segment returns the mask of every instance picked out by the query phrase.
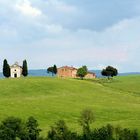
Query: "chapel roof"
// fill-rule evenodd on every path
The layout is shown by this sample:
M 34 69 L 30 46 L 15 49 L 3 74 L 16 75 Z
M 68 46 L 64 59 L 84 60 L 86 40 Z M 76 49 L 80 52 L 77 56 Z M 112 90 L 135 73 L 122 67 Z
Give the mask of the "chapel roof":
M 19 62 L 15 62 L 14 64 L 9 67 L 13 68 L 18 67 L 23 68 L 17 63 Z

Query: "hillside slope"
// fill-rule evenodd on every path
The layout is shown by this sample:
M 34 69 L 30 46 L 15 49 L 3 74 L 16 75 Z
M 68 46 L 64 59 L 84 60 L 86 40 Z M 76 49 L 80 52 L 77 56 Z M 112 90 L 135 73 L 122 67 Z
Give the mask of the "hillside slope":
M 81 111 L 85 108 L 90 108 L 94 111 L 96 119 L 95 124 L 94 122 L 93 127 L 101 126 L 105 124 L 110 123 L 114 125 L 120 125 L 123 127 L 136 128 L 140 130 L 140 85 L 140 76 L 128 76 L 126 77 L 119 77 L 112 81 L 114 82 L 103 82 L 98 80 L 92 81 L 84 81 L 73 79 L 67 79 L 49 78 L 41 77 L 14 79 L 4 79 L 0 80 L 0 120 L 8 116 L 17 116 L 25 119 L 30 116 L 35 116 L 39 120 L 40 126 L 43 130 L 43 133 L 46 133 L 51 125 L 59 119 L 63 119 L 70 125 L 71 129 L 75 129 L 80 132 L 80 128 L 77 122 L 79 116 Z

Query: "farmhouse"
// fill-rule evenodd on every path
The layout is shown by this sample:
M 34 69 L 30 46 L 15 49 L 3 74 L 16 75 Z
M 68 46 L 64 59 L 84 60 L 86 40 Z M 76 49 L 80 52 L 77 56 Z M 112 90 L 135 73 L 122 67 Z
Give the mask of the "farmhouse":
M 77 76 L 76 77 L 77 69 L 76 68 L 67 66 L 63 66 L 63 67 L 58 68 L 58 77 L 63 77 L 76 78 Z
M 63 66 L 63 67 L 58 68 L 58 73 L 57 71 L 58 77 L 64 77 L 73 78 L 77 78 L 77 74 L 76 76 L 77 72 L 77 68 L 67 66 Z M 96 77 L 95 73 L 89 72 L 88 72 L 86 76 L 84 77 L 88 79 L 96 78 Z
M 19 65 L 17 62 L 11 66 L 10 67 L 11 78 L 16 78 L 21 77 L 22 73 L 22 67 L 20 66 Z

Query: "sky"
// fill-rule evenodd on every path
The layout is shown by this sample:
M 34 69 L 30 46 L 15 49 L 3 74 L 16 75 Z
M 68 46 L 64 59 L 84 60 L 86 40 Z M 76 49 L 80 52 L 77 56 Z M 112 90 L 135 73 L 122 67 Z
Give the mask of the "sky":
M 27 60 L 29 69 L 45 69 L 49 66 L 55 64 L 59 67 L 65 65 L 79 67 L 83 65 L 87 65 L 89 69 L 102 69 L 109 65 L 116 67 L 121 72 L 140 72 L 140 4 L 140 0 L 11 0 L 0 0 L 0 58 L 1 68 L 2 70 L 3 60 L 7 59 L 10 65 L 18 61 L 21 66 L 24 59 Z

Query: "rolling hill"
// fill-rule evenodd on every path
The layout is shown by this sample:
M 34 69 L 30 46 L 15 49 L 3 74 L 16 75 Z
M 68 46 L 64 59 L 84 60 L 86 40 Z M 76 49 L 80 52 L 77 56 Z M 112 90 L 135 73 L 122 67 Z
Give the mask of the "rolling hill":
M 79 116 L 81 111 L 86 108 L 91 108 L 94 112 L 96 120 L 93 124 L 93 127 L 97 127 L 105 125 L 108 123 L 115 125 L 119 125 L 123 127 L 136 128 L 140 131 L 140 85 L 140 76 L 127 76 L 123 77 L 116 77 L 113 81 L 108 81 L 104 79 L 88 80 L 66 79 L 53 78 L 39 77 L 33 77 L 14 79 L 0 79 L 0 120 L 2 120 L 8 116 L 15 116 L 23 118 L 21 119 L 26 119 L 30 116 L 34 116 L 38 119 L 40 126 L 43 130 L 43 135 L 49 130 L 49 126 L 54 124 L 57 120 L 64 119 L 71 129 L 75 129 L 80 132 L 81 131 L 80 127 L 77 122 Z

